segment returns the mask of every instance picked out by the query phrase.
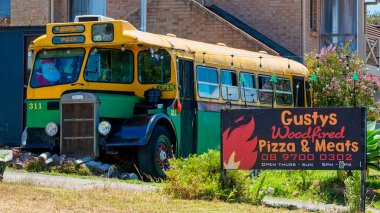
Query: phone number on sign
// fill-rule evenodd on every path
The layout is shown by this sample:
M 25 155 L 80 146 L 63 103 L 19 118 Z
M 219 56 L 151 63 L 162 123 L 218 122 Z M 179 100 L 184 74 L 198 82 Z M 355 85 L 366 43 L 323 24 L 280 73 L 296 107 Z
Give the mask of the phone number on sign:
M 264 161 L 274 161 L 278 160 L 291 161 L 309 161 L 320 160 L 325 161 L 323 160 L 332 161 L 336 161 L 334 160 L 343 161 L 352 161 L 352 154 L 320 154 L 316 158 L 316 154 L 261 154 L 261 160 Z

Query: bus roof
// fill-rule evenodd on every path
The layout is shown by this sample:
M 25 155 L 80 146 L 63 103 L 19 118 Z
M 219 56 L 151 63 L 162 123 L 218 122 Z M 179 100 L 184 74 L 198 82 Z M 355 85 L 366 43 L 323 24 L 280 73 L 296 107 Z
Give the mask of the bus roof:
M 46 34 L 38 38 L 31 44 L 30 49 L 43 48 L 49 49 L 52 48 L 57 48 L 85 46 L 112 47 L 124 45 L 128 48 L 128 45 L 139 45 L 140 47 L 164 48 L 170 52 L 178 55 L 179 57 L 184 56 L 194 58 L 194 60 L 201 63 L 204 61 L 208 64 L 214 64 L 228 66 L 234 65 L 234 69 L 260 70 L 274 74 L 281 74 L 309 76 L 310 72 L 303 64 L 287 58 L 268 54 L 264 52 L 256 52 L 233 48 L 228 47 L 222 44 L 212 44 L 185 39 L 175 37 L 173 34 L 163 35 L 140 31 L 128 22 L 120 20 L 110 20 L 108 21 L 82 22 L 68 23 L 61 23 L 47 24 Z M 114 39 L 110 42 L 94 42 L 92 39 L 92 25 L 97 24 L 104 24 L 112 22 L 114 30 Z M 54 37 L 80 37 L 82 34 L 84 37 L 84 41 L 77 43 L 55 44 L 53 42 Z M 69 27 L 84 26 L 83 31 L 77 32 L 69 31 L 74 30 Z M 62 33 L 52 31 L 58 27 L 65 27 L 66 31 Z

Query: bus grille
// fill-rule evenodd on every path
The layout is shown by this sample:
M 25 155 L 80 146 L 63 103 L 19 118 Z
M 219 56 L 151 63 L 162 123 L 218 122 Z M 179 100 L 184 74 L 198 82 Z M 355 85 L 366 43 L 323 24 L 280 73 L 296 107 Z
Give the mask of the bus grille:
M 95 103 L 80 103 L 76 102 L 72 103 L 66 103 L 62 101 L 61 116 L 61 154 L 64 154 L 69 157 L 78 157 L 91 156 L 96 157 L 97 155 L 96 151 L 97 149 L 96 145 L 97 137 L 95 129 L 96 125 L 95 111 L 96 109 Z

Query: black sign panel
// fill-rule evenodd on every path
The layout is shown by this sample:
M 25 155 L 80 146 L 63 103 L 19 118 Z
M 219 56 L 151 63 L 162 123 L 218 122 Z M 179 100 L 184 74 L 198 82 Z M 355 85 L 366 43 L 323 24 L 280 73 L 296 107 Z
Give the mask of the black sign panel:
M 52 43 L 55 44 L 69 44 L 84 43 L 85 41 L 85 37 L 81 35 L 79 37 L 79 35 L 77 36 L 54 36 L 52 40 Z
M 361 170 L 364 168 L 365 132 L 365 108 L 284 108 L 282 109 L 232 109 L 222 110 L 221 116 L 222 144 L 222 157 L 224 169 L 289 169 L 324 170 Z
M 85 26 L 83 25 L 66 25 L 64 26 L 54 26 L 52 29 L 53 33 L 56 34 L 62 34 L 79 33 L 83 33 L 85 30 Z

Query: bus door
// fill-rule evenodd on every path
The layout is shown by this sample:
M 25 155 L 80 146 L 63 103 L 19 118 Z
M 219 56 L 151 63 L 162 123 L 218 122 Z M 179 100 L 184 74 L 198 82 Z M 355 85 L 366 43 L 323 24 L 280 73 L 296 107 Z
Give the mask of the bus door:
M 305 106 L 304 97 L 304 78 L 302 77 L 294 76 L 293 79 L 293 93 L 294 103 L 294 107 L 303 107 Z
M 188 155 L 196 152 L 196 148 L 195 137 L 196 139 L 195 130 L 195 118 L 196 108 L 194 92 L 194 65 L 193 61 L 183 59 L 179 59 L 178 64 L 178 78 L 179 98 L 181 102 L 182 106 L 181 118 L 180 131 L 180 140 L 179 155 L 182 156 L 187 157 Z

